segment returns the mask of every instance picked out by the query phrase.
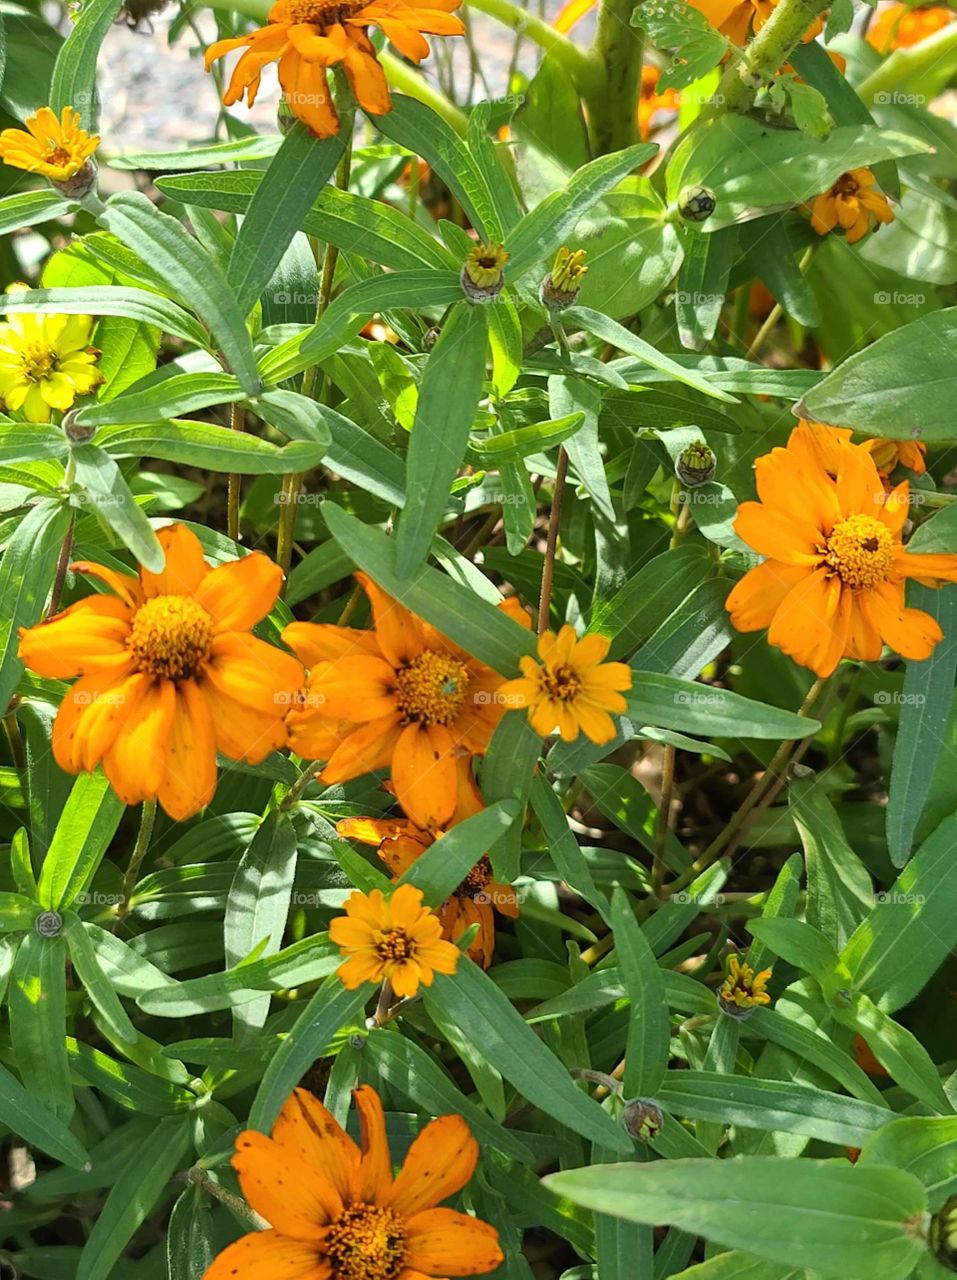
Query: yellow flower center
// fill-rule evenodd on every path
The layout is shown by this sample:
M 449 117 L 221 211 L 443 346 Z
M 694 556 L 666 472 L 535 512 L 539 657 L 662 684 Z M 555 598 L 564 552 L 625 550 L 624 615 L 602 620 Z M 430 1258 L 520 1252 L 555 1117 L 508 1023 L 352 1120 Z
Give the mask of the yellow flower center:
M 187 597 L 172 595 L 162 595 L 149 600 L 138 610 L 133 619 L 128 646 L 138 670 L 159 677 L 175 680 L 190 678 L 209 657 L 212 638 L 213 623 L 209 614 L 195 601 Z
M 57 360 L 57 353 L 55 349 L 47 345 L 36 343 L 27 344 L 21 351 L 20 358 L 23 377 L 28 381 L 36 383 L 41 383 L 49 379 L 51 373 L 55 371 Z
M 356 1204 L 348 1207 L 329 1226 L 324 1243 L 325 1253 L 332 1266 L 333 1280 L 395 1280 L 403 1268 L 407 1252 L 407 1240 L 405 1226 L 401 1217 L 391 1209 L 365 1204 Z
M 461 707 L 468 688 L 468 674 L 461 662 L 434 650 L 425 650 L 397 673 L 397 699 L 402 716 L 406 721 L 426 724 L 447 725 L 454 721 Z
M 341 3 L 325 3 L 321 0 L 288 0 L 286 8 L 287 20 L 292 23 L 307 23 L 326 29 L 356 15 L 366 6 L 366 0 L 347 0 Z
M 853 589 L 869 589 L 887 580 L 894 566 L 894 540 L 889 528 L 875 517 L 858 513 L 835 526 L 823 549 L 824 561 L 830 570 L 841 578 L 843 585 Z
M 543 691 L 550 697 L 561 702 L 573 702 L 582 690 L 582 682 L 578 673 L 568 663 L 563 663 L 551 668 L 543 667 L 540 674 L 540 681 Z
M 405 930 L 396 928 L 383 931 L 375 945 L 375 951 L 378 958 L 384 962 L 402 962 L 412 958 L 415 954 L 416 946 L 415 941 Z

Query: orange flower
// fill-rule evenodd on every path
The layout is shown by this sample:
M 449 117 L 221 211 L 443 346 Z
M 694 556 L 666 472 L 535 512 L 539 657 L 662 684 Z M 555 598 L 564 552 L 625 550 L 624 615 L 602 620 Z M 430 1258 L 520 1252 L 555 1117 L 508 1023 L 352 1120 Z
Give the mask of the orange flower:
M 759 501 L 741 504 L 734 525 L 737 534 L 766 560 L 743 577 L 725 602 L 734 626 L 745 633 L 769 627 L 768 641 L 822 677 L 829 675 L 844 656 L 873 662 L 880 657 L 883 642 L 908 659 L 926 659 L 942 637 L 938 623 L 926 613 L 905 606 L 905 583 L 910 577 L 933 587 L 943 581 L 957 581 L 957 555 L 909 553 L 902 545 L 901 532 L 908 510 L 909 484 L 905 481 L 886 494 L 871 453 L 822 427 L 797 426 L 786 448 L 776 448 L 755 462 Z
M 236 65 L 223 100 L 227 106 L 245 97 L 251 107 L 258 93 L 262 68 L 269 62 L 278 62 L 279 79 L 291 111 L 320 138 L 338 134 L 339 122 L 327 79 L 327 68 L 341 64 L 361 108 L 376 116 L 392 110 L 389 88 L 367 28 L 377 25 L 403 56 L 419 64 L 431 51 L 423 34 L 463 35 L 465 26 L 453 13 L 462 0 L 347 0 L 338 3 L 325 0 L 277 0 L 270 11 L 267 25 L 242 37 L 219 40 L 206 50 L 206 67 L 229 52 L 242 47 L 247 49 Z
M 80 116 L 71 106 L 63 107 L 60 118 L 46 105 L 25 121 L 26 131 L 10 128 L 0 132 L 0 159 L 8 165 L 33 173 L 40 174 L 55 182 L 66 182 L 77 174 L 99 145 L 99 136 L 91 136 L 80 128 Z
M 743 46 L 747 41 L 750 33 L 759 31 L 771 16 L 779 0 L 690 0 L 691 4 L 706 17 L 709 23 L 736 45 Z M 802 38 L 802 42 L 808 42 L 817 36 L 823 28 L 823 22 L 819 17 L 812 24 Z
M 514 918 L 518 916 L 518 900 L 511 886 L 501 884 L 494 879 L 488 856 L 483 856 L 449 898 L 437 910 L 444 937 L 455 943 L 473 924 L 478 924 L 478 931 L 468 950 L 470 958 L 487 969 L 494 955 L 495 932 L 493 907 L 507 917 Z M 337 823 L 337 831 L 344 838 L 353 839 L 375 847 L 396 880 L 407 871 L 421 854 L 445 833 L 439 829 L 423 829 L 407 819 L 379 819 L 358 817 L 343 819 Z M 449 828 L 482 810 L 482 800 L 472 775 L 470 757 L 460 756 L 457 762 L 459 782 L 459 800 Z
M 530 655 L 520 658 L 522 677 L 506 682 L 499 692 L 501 698 L 515 708 L 527 708 L 531 725 L 542 737 L 558 731 L 564 741 L 572 741 L 582 732 L 596 744 L 612 741 L 617 730 L 609 712 L 623 713 L 627 705 L 620 692 L 631 688 L 632 674 L 627 664 L 604 661 L 610 647 L 609 638 L 592 633 L 578 641 L 574 628 L 566 623 L 557 634 L 547 630 L 538 640 L 539 664 Z
M 756 973 L 743 957 L 732 953 L 727 959 L 725 979 L 718 992 L 718 1000 L 727 1010 L 740 1016 L 742 1011 L 748 1011 L 759 1005 L 767 1005 L 771 1003 L 771 998 L 765 987 L 772 976 L 772 969 L 765 969 Z
M 460 1115 L 447 1115 L 429 1122 L 412 1143 L 400 1171 L 394 1176 L 381 1100 L 373 1088 L 365 1084 L 352 1093 L 360 1118 L 361 1146 L 356 1144 L 319 1100 L 302 1088 L 296 1089 L 283 1108 L 270 1137 L 249 1129 L 238 1135 L 233 1163 L 246 1201 L 272 1225 L 269 1230 L 247 1234 L 223 1251 L 206 1271 L 204 1280 L 418 1280 L 424 1277 L 458 1277 L 488 1273 L 503 1261 L 497 1231 L 485 1222 L 439 1204 L 459 1191 L 474 1174 L 480 1149 Z
M 911 440 L 871 439 L 863 444 L 873 458 L 878 470 L 882 476 L 890 476 L 899 464 L 917 474 L 924 474 L 926 470 L 926 444 Z
M 457 807 L 456 757 L 460 750 L 483 754 L 506 705 L 497 698 L 501 677 L 466 654 L 426 622 L 409 612 L 362 573 L 355 575 L 371 600 L 375 626 L 373 631 L 298 622 L 286 627 L 283 638 L 311 671 L 304 705 L 291 709 L 288 721 L 291 747 L 300 755 L 328 761 L 320 777 L 330 785 L 391 766 L 392 783 L 402 808 L 420 828 L 443 828 Z M 511 602 L 502 605 L 518 620 L 526 615 Z
M 951 8 L 933 5 L 910 7 L 904 4 L 892 4 L 881 12 L 868 30 L 867 41 L 879 52 L 885 54 L 901 48 L 908 48 L 932 35 L 954 20 L 955 15 Z
M 659 68 L 646 63 L 642 68 L 641 77 L 641 88 L 637 114 L 640 136 L 643 141 L 647 141 L 651 134 L 651 126 L 654 119 L 659 113 L 678 110 L 681 102 L 680 96 L 675 89 L 667 89 L 662 94 L 657 94 L 657 86 L 661 73 Z
M 162 528 L 157 535 L 166 555 L 165 569 L 156 574 L 141 567 L 137 578 L 92 563 L 76 562 L 71 568 L 101 580 L 116 594 L 90 595 L 34 628 L 21 630 L 20 657 L 36 673 L 56 680 L 80 676 L 62 703 L 54 725 L 52 744 L 55 761 L 70 774 L 93 770 L 100 761 L 114 790 L 128 806 L 154 797 L 175 820 L 189 817 L 210 802 L 216 789 L 216 752 L 256 764 L 285 743 L 284 717 L 294 690 L 302 685 L 305 673 L 297 660 L 249 633 L 274 605 L 283 578 L 279 567 L 258 552 L 210 570 L 197 537 L 182 524 Z
M 862 239 L 870 229 L 872 218 L 878 223 L 891 223 L 895 217 L 885 196 L 873 189 L 875 179 L 869 168 L 856 168 L 842 175 L 828 191 L 816 197 L 811 204 L 811 225 L 819 235 L 826 235 L 839 226 L 846 231 L 847 243 L 853 244 Z
M 355 990 L 364 983 L 388 980 L 397 996 L 413 996 L 421 985 L 431 986 L 435 972 L 450 974 L 455 972 L 460 956 L 458 948 L 442 938 L 442 926 L 436 914 L 423 904 L 423 892 L 409 883 L 398 886 L 387 900 L 378 888 L 367 895 L 357 890 L 351 894 L 345 905 L 346 914 L 330 921 L 329 936 L 347 958 L 336 972 L 346 989 Z

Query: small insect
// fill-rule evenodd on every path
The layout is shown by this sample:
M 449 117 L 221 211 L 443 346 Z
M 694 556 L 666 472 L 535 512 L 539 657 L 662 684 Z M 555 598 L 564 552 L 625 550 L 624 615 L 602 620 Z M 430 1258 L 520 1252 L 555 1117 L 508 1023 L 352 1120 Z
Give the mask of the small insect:
M 127 0 L 118 13 L 114 23 L 123 23 L 131 30 L 138 33 L 151 35 L 155 33 L 151 18 L 165 8 L 169 0 Z
M 440 691 L 443 696 L 453 696 L 459 692 L 459 682 L 453 677 L 447 677 L 442 683 L 440 687 Z

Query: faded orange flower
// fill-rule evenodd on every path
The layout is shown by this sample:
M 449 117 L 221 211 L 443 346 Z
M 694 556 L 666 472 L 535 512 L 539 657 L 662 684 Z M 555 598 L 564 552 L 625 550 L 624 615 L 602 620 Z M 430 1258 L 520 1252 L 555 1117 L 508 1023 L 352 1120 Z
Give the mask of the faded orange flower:
M 869 168 L 856 168 L 842 175 L 829 190 L 816 197 L 811 204 L 811 226 L 822 237 L 838 227 L 845 230 L 848 244 L 854 244 L 866 235 L 873 222 L 886 224 L 894 221 L 895 216 L 885 196 L 873 188 L 876 180 Z
M 360 1144 L 356 1144 L 319 1100 L 303 1088 L 296 1089 L 283 1108 L 270 1137 L 250 1129 L 239 1134 L 232 1162 L 247 1202 L 270 1223 L 270 1229 L 245 1235 L 225 1249 L 205 1272 L 204 1280 L 420 1280 L 424 1277 L 458 1277 L 486 1274 L 504 1260 L 495 1228 L 481 1220 L 440 1205 L 472 1179 L 480 1151 L 464 1120 L 459 1115 L 446 1115 L 428 1123 L 411 1144 L 401 1169 L 394 1175 L 381 1099 L 373 1088 L 365 1084 L 352 1092 L 360 1122 Z
M 880 53 L 889 53 L 900 48 L 908 48 L 932 35 L 954 20 L 955 13 L 949 7 L 932 5 L 912 6 L 896 3 L 882 10 L 867 32 L 867 42 Z
M 905 584 L 909 577 L 930 586 L 957 581 L 957 555 L 911 553 L 902 545 L 901 532 L 908 512 L 909 486 L 906 480 L 887 494 L 871 453 L 822 427 L 797 426 L 785 448 L 777 448 L 755 462 L 759 501 L 741 503 L 733 526 L 740 537 L 766 559 L 736 584 L 725 603 L 734 626 L 743 633 L 768 628 L 768 641 L 821 677 L 829 675 L 844 656 L 873 662 L 880 657 L 883 643 L 907 658 L 926 659 L 943 635 L 932 616 L 905 605 Z
M 241 37 L 217 41 L 206 50 L 206 66 L 239 47 L 247 49 L 236 65 L 223 100 L 227 106 L 244 98 L 251 107 L 258 93 L 262 68 L 270 62 L 278 62 L 279 80 L 290 108 L 319 138 L 338 134 L 339 122 L 326 74 L 329 68 L 341 64 L 359 105 L 373 116 L 392 110 L 388 84 L 367 29 L 377 26 L 402 55 L 419 64 L 431 51 L 424 34 L 463 35 L 465 26 L 453 13 L 462 0 L 348 0 L 330 3 L 325 0 L 277 0 L 270 11 L 267 25 Z
M 54 726 L 51 745 L 58 765 L 71 774 L 93 770 L 101 762 L 114 791 L 128 806 L 155 797 L 173 819 L 186 819 L 211 801 L 217 782 L 216 752 L 256 764 L 285 743 L 284 717 L 293 693 L 303 683 L 304 673 L 297 659 L 251 634 L 251 629 L 273 608 L 282 580 L 282 571 L 263 554 L 255 553 L 212 569 L 207 565 L 198 537 L 178 523 L 157 532 L 167 563 L 159 574 L 141 567 L 138 578 L 89 562 L 74 563 L 72 569 L 99 579 L 115 593 L 86 597 L 49 620 L 21 632 L 19 655 L 30 669 L 52 680 L 80 677 L 62 701 Z
M 365 982 L 389 981 L 396 995 L 404 997 L 415 995 L 420 985 L 431 986 L 436 972 L 450 974 L 455 972 L 461 953 L 453 944 L 442 938 L 442 926 L 436 914 L 423 904 L 423 892 L 411 884 L 401 884 L 387 899 L 378 888 L 367 895 L 357 890 L 351 894 L 345 905 L 346 914 L 330 921 L 329 936 L 347 958 L 336 972 L 346 989 L 354 990 Z

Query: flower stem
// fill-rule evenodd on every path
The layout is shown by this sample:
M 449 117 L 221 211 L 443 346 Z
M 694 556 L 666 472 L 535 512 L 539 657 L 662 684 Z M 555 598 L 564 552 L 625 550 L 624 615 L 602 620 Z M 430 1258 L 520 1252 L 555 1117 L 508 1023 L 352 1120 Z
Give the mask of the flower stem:
M 227 520 L 227 536 L 235 542 L 239 541 L 240 533 L 241 475 L 237 473 L 230 473 L 228 477 Z M 230 423 L 231 429 L 240 433 L 245 430 L 245 413 L 243 407 L 237 403 L 232 403 L 230 411 Z
M 121 892 L 121 900 L 117 908 L 114 930 L 124 921 L 129 912 L 131 899 L 142 864 L 151 840 L 156 815 L 157 803 L 156 798 L 143 801 L 139 828 L 135 845 L 123 881 Z
M 187 1177 L 188 1181 L 198 1186 L 205 1192 L 232 1210 L 237 1216 L 251 1224 L 255 1230 L 265 1230 L 271 1225 L 243 1200 L 210 1178 L 205 1169 L 195 1164 L 188 1172 Z
M 767 338 L 777 325 L 783 313 L 783 309 L 779 302 L 775 304 L 745 353 L 745 359 L 753 360 Z M 804 275 L 812 262 L 817 246 L 813 244 L 808 247 L 803 255 L 799 264 L 799 272 Z
M 904 84 L 925 75 L 932 69 L 938 71 L 943 60 L 957 54 L 957 23 L 950 23 L 914 46 L 897 49 L 858 85 L 857 93 L 866 104 L 884 101 Z
M 807 31 L 829 6 L 831 0 L 781 0 L 766 23 L 746 47 L 739 58 L 733 58 L 725 70 L 715 96 L 715 101 L 722 104 L 720 110 L 746 114 L 753 104 L 758 89 L 773 78 Z
M 45 616 L 48 619 L 57 613 L 73 548 L 75 527 L 75 512 L 73 512 L 63 542 L 59 556 L 49 602 Z
M 543 19 L 532 14 L 524 7 L 507 0 L 467 0 L 470 8 L 485 13 L 520 35 L 528 37 L 554 59 L 571 77 L 581 92 L 599 93 L 602 87 L 600 70 L 596 61 Z M 623 0 L 615 0 L 621 6 Z
M 554 576 L 554 568 L 564 491 L 568 466 L 568 456 L 564 447 L 560 445 L 546 544 L 538 612 L 538 635 L 542 634 L 548 629 L 551 598 Z
M 287 812 L 299 799 L 306 788 L 316 777 L 317 771 L 320 766 L 320 761 L 313 761 L 308 764 L 295 782 L 291 785 L 278 806 L 279 812 Z
M 634 0 L 602 0 L 599 12 L 595 42 L 591 54 L 597 73 L 597 89 L 585 94 L 589 120 L 589 129 L 593 153 L 597 156 L 622 149 L 637 142 L 637 112 L 643 55 L 643 38 L 640 30 L 630 24 L 635 5 Z

